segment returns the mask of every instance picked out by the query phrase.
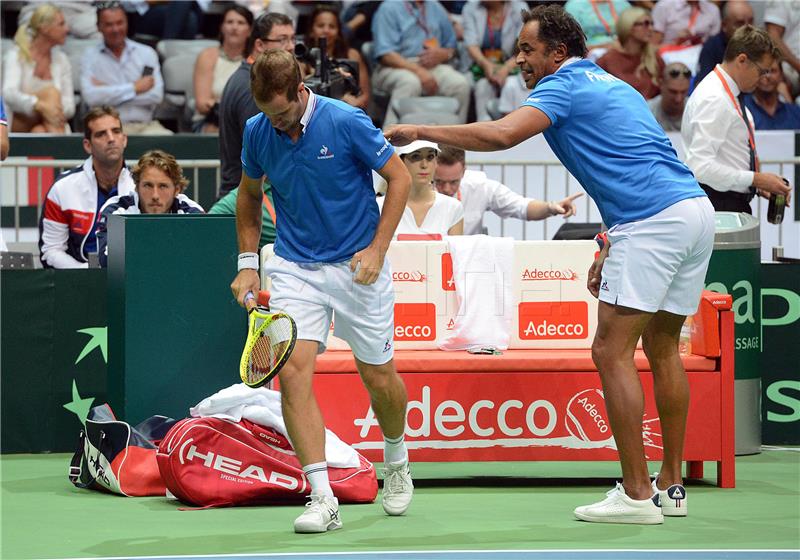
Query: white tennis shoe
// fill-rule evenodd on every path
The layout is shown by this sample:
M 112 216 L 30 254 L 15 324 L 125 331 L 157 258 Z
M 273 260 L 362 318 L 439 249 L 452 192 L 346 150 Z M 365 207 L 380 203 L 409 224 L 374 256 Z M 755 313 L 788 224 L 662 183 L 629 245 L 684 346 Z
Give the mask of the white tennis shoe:
M 413 494 L 413 486 L 408 461 L 397 464 L 393 463 L 387 463 L 384 472 L 384 482 L 382 498 L 382 503 L 384 510 L 388 515 L 395 516 L 399 516 L 405 514 L 410 505 Z
M 652 483 L 653 490 L 657 493 L 663 515 L 673 517 L 680 517 L 687 516 L 687 496 L 685 487 L 681 484 L 675 484 L 670 486 L 665 490 L 660 490 L 657 485 L 657 474 Z
M 294 531 L 297 533 L 322 533 L 342 528 L 342 523 L 339 512 L 338 498 L 312 494 L 304 512 L 294 521 Z
M 617 483 L 615 488 L 609 491 L 605 500 L 590 505 L 577 507 L 573 512 L 577 519 L 590 522 L 605 523 L 648 524 L 662 524 L 664 519 L 661 509 L 656 503 L 658 494 L 649 499 L 641 500 L 635 500 L 627 496 L 621 483 Z

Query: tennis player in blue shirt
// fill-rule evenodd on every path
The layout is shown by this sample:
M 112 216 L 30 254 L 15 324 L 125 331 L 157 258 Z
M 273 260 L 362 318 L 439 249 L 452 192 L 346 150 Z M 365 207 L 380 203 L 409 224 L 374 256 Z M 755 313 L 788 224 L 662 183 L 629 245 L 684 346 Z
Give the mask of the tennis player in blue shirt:
M 419 138 L 477 151 L 506 149 L 542 132 L 559 159 L 596 202 L 608 230 L 606 243 L 588 272 L 587 287 L 598 300 L 598 328 L 591 351 L 602 380 L 605 401 L 622 468 L 623 480 L 601 502 L 576 508 L 575 515 L 582 520 L 595 522 L 661 524 L 664 516 L 686 516 L 686 492 L 681 479 L 681 462 L 689 400 L 688 380 L 678 353 L 679 333 L 686 316 L 696 311 L 713 245 L 714 217 L 712 206 L 687 167 L 681 161 L 639 92 L 586 59 L 585 35 L 577 22 L 559 6 L 544 6 L 522 13 L 524 25 L 518 39 L 519 53 L 517 61 L 527 86 L 533 90 L 523 106 L 498 121 L 446 127 L 400 125 L 387 130 L 384 135 L 399 146 Z M 664 460 L 657 480 L 650 482 L 643 446 L 642 425 L 644 398 L 633 356 L 640 335 L 654 375 L 654 386 L 663 435 Z
M 333 311 L 336 315 L 335 333 L 351 345 L 361 377 L 370 395 L 372 407 L 384 435 L 386 472 L 382 502 L 387 515 L 403 515 L 409 506 L 413 491 L 404 436 L 407 395 L 393 362 L 393 317 L 394 297 L 390 266 L 383 260 L 406 203 L 411 181 L 408 171 L 392 147 L 361 110 L 339 101 L 316 95 L 302 83 L 300 69 L 293 55 L 282 50 L 270 50 L 260 55 L 251 68 L 251 91 L 261 113 L 246 121 L 242 152 L 242 174 L 237 201 L 237 230 L 240 250 L 239 271 L 230 288 L 242 305 L 245 294 L 259 290 L 258 260 L 263 176 L 270 177 L 276 214 L 275 254 L 264 266 L 271 280 L 271 309 L 287 312 L 297 322 L 297 342 L 291 357 L 280 373 L 282 411 L 288 433 L 313 491 L 305 511 L 293 522 L 296 533 L 321 533 L 342 527 L 338 504 L 328 480 L 323 419 L 311 387 L 316 354 L 324 351 Z M 388 188 L 382 214 L 377 209 L 371 172 L 375 169 L 387 182 Z

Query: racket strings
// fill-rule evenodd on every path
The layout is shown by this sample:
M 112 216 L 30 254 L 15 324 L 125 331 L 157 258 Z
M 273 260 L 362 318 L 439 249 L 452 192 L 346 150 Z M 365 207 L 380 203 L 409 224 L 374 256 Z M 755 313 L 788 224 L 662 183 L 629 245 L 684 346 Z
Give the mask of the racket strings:
M 293 326 L 291 320 L 287 317 L 275 317 L 262 331 L 254 343 L 249 362 L 247 375 L 249 382 L 257 382 L 270 374 L 279 364 L 288 350 L 291 346 L 293 335 Z

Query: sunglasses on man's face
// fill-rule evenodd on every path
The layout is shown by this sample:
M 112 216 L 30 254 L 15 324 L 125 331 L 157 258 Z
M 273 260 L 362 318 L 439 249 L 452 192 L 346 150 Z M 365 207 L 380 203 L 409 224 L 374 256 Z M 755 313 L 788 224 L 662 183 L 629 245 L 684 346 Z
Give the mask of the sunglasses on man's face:
M 673 79 L 682 76 L 687 79 L 690 79 L 692 75 L 691 71 L 687 69 L 683 70 L 677 69 L 670 69 L 668 72 L 668 76 Z

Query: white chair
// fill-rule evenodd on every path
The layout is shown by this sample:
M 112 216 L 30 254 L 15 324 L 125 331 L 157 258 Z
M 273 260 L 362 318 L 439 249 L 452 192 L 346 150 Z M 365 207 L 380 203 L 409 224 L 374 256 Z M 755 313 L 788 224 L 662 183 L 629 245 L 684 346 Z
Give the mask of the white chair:
M 394 110 L 401 119 L 405 114 L 424 112 L 428 113 L 457 114 L 460 105 L 457 99 L 451 97 L 439 96 L 427 96 L 425 97 L 415 97 L 396 99 L 392 101 L 392 106 Z
M 426 111 L 418 111 L 405 114 L 400 117 L 400 124 L 416 124 L 439 125 L 456 125 L 463 124 L 462 120 L 457 114 Z
M 193 77 L 195 62 L 197 57 L 197 53 L 192 53 L 169 57 L 162 64 L 161 71 L 164 82 L 165 93 L 164 100 L 157 113 L 157 119 L 176 119 L 180 122 L 184 117 L 187 100 L 194 97 L 193 92 Z
M 192 40 L 172 39 L 162 39 L 157 43 L 156 48 L 161 60 L 165 61 L 176 56 L 193 54 L 195 56 L 205 49 L 211 46 L 219 46 L 219 42 L 211 39 L 196 39 Z

